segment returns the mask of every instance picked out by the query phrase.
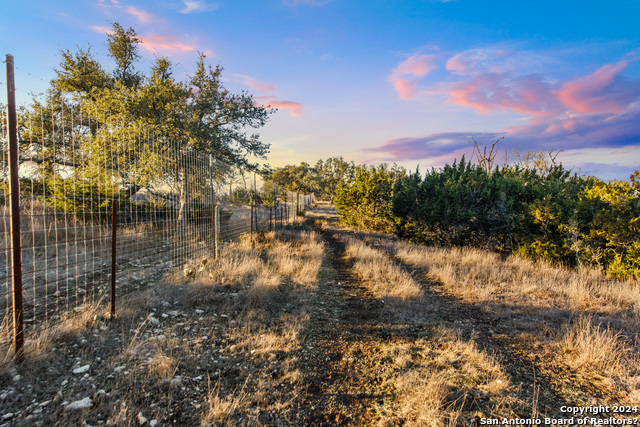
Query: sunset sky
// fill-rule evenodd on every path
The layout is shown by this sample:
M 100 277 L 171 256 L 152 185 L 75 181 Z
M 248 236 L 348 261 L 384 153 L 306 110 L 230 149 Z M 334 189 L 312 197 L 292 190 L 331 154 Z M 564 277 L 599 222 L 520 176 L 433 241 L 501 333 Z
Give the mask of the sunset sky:
M 260 133 L 264 141 L 271 144 L 270 164 L 280 166 L 339 155 L 359 163 L 394 162 L 411 169 L 437 167 L 471 152 L 471 137 L 488 144 L 503 136 L 499 158 L 513 150 L 563 150 L 558 158 L 565 164 L 605 179 L 628 179 L 630 173 L 640 168 L 640 0 L 585 1 L 559 0 L 486 1 L 472 0 L 361 1 L 357 0 L 139 0 L 29 0 L 20 2 L 4 0 L 0 6 L 0 54 L 12 53 L 15 57 L 18 100 L 26 105 L 30 92 L 44 92 L 60 60 L 59 50 L 91 46 L 101 63 L 114 67 L 107 55 L 105 31 L 113 21 L 135 29 L 142 39 L 140 70 L 147 70 L 156 56 L 166 56 L 175 64 L 175 77 L 185 79 L 193 70 L 198 51 L 205 53 L 211 65 L 222 64 L 227 87 L 233 91 L 248 90 L 260 102 L 280 108 Z M 6 95 L 4 70 L 0 76 L 3 103 Z

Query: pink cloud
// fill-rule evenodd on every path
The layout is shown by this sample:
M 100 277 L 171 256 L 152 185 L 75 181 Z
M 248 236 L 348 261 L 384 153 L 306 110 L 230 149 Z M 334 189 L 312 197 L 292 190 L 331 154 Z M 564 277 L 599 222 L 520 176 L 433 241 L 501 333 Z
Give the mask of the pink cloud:
M 540 74 L 535 74 L 519 77 L 511 78 L 505 73 L 485 73 L 473 77 L 465 81 L 452 85 L 449 90 L 449 98 L 446 102 L 472 107 L 482 113 L 487 113 L 494 110 L 509 109 L 517 113 L 537 116 L 542 115 L 547 115 L 558 110 L 559 104 L 556 99 L 551 87 Z
M 132 6 L 126 6 L 126 12 L 137 19 L 141 24 L 146 24 L 154 22 L 160 21 L 162 20 L 151 13 L 143 10 L 138 9 Z
M 146 36 L 139 36 L 141 41 L 140 45 L 144 48 L 151 52 L 156 53 L 160 52 L 165 54 L 169 53 L 188 52 L 196 50 L 195 44 L 183 41 L 184 37 L 178 37 L 171 35 L 151 34 Z
M 116 0 L 109 0 L 109 4 L 103 0 L 98 0 L 98 5 L 106 9 L 111 8 L 120 9 L 124 9 L 126 13 L 130 15 L 136 19 L 139 23 L 143 24 L 147 24 L 155 22 L 161 22 L 164 21 L 153 14 L 147 11 L 139 9 L 133 6 L 127 6 L 122 4 Z
M 527 54 L 521 52 L 516 54 L 512 53 L 511 49 L 500 48 L 496 47 L 485 47 L 483 48 L 472 49 L 458 54 L 449 59 L 446 64 L 446 69 L 456 74 L 464 75 L 476 73 L 493 72 L 505 72 L 511 65 L 507 59 L 511 55 L 516 62 L 522 61 Z
M 297 102 L 285 100 L 279 100 L 272 96 L 264 96 L 260 97 L 256 97 L 256 100 L 260 101 L 263 106 L 269 106 L 275 108 L 289 110 L 290 114 L 294 116 L 301 116 L 303 108 L 304 108 L 302 104 Z
M 401 99 L 409 99 L 413 98 L 419 94 L 419 91 L 415 88 L 416 84 L 414 81 L 403 79 L 396 79 L 393 83 L 396 90 L 398 94 Z
M 418 77 L 423 77 L 438 66 L 436 64 L 437 55 L 412 55 L 401 63 L 394 69 L 393 74 L 400 75 L 414 75 Z
M 438 56 L 437 54 L 427 55 L 418 55 L 417 54 L 409 57 L 398 65 L 392 72 L 387 81 L 392 82 L 401 99 L 411 99 L 421 93 L 417 88 L 417 78 L 424 77 L 431 71 L 438 67 L 436 63 Z
M 622 113 L 634 102 L 640 97 L 640 79 L 628 79 L 619 75 L 629 66 L 629 60 L 623 60 L 616 63 L 604 65 L 591 74 L 566 83 L 556 92 L 559 100 L 565 105 L 575 111 L 583 114 L 602 113 Z
M 251 87 L 256 90 L 263 92 L 272 92 L 276 90 L 276 85 L 268 83 L 259 81 L 249 76 L 238 74 L 233 74 L 233 75 L 242 79 L 243 83 Z
M 381 146 L 362 150 L 369 152 L 385 153 L 389 156 L 387 160 L 397 161 L 427 159 L 438 158 L 442 156 L 450 156 L 452 152 L 464 152 L 472 150 L 471 139 L 478 136 L 479 132 L 450 132 L 431 134 L 423 137 L 405 138 L 400 138 L 387 141 Z M 498 134 L 492 133 L 482 135 L 482 139 L 494 140 L 500 137 Z
M 111 29 L 108 28 L 104 26 L 92 26 L 91 28 L 95 31 L 99 33 L 106 34 L 110 34 L 112 33 Z

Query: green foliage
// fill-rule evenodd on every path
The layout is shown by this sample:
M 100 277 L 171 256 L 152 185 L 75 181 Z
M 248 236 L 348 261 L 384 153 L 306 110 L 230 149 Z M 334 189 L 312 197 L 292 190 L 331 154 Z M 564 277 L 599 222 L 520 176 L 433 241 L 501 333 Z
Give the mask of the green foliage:
M 120 81 L 127 87 L 137 86 L 142 80 L 143 76 L 135 72 L 135 68 L 134 64 L 140 56 L 138 52 L 138 45 L 141 41 L 137 36 L 136 31 L 132 28 L 125 30 L 118 22 L 112 23 L 112 31 L 107 34 L 107 44 L 110 55 L 116 63 L 116 67 L 114 71 L 114 78 Z
M 362 166 L 355 167 L 355 177 L 341 180 L 337 186 L 335 203 L 343 222 L 353 226 L 396 233 L 401 237 L 417 243 L 481 247 L 507 254 L 514 253 L 533 258 L 546 259 L 570 265 L 584 264 L 599 265 L 611 276 L 617 278 L 640 277 L 640 172 L 636 172 L 629 182 L 603 182 L 593 178 L 572 173 L 559 164 L 540 161 L 541 167 L 504 166 L 493 169 L 481 164 L 467 163 L 464 158 L 439 170 L 433 169 L 423 176 L 418 171 L 408 174 L 398 168 Z
M 353 162 L 347 162 L 341 157 L 331 157 L 324 161 L 321 158 L 316 164 L 314 171 L 316 178 L 315 178 L 320 196 L 330 200 L 334 198 L 338 185 L 342 181 L 349 182 L 354 178 L 355 167 Z
M 394 192 L 394 186 L 397 181 L 406 175 L 406 171 L 402 168 L 394 166 L 390 168 L 385 164 L 378 166 L 356 166 L 355 171 L 355 176 L 350 182 L 343 180 L 338 183 L 334 202 L 343 222 L 352 226 L 388 232 L 393 232 L 394 228 L 392 208 L 392 203 Z
M 264 125 L 276 110 L 259 104 L 246 92 L 235 94 L 224 89 L 221 66 L 209 67 L 201 53 L 195 65 L 195 72 L 186 82 L 175 81 L 171 63 L 167 58 L 157 58 L 148 75 L 136 70 L 140 40 L 133 28 L 126 29 L 116 22 L 107 36 L 107 48 L 116 65 L 111 77 L 92 54 L 91 47 L 73 52 L 62 50 L 60 66 L 44 99 L 35 101 L 21 117 L 19 125 L 21 161 L 35 164 L 34 179 L 55 182 L 57 189 L 53 201 L 65 211 L 75 209 L 81 215 L 95 207 L 78 202 L 87 190 L 106 197 L 128 197 L 142 187 L 151 191 L 169 188 L 175 195 L 179 194 L 180 219 L 187 218 L 190 205 L 203 202 L 210 194 L 203 190 L 213 180 L 221 180 L 238 168 L 247 171 L 260 169 L 254 159 L 265 159 L 270 145 L 262 142 L 257 134 L 248 132 Z M 207 155 L 226 167 L 215 168 L 219 175 L 203 177 L 197 168 L 204 163 L 193 158 L 206 159 Z M 99 180 L 113 182 L 117 190 L 110 189 L 108 195 Z M 77 177 L 76 181 L 65 177 L 70 174 Z
M 513 217 L 519 208 L 517 199 L 512 196 L 521 191 L 520 184 L 507 170 L 498 170 L 490 176 L 483 167 L 465 162 L 464 156 L 461 161 L 445 166 L 442 171 L 432 170 L 422 179 L 418 171 L 397 181 L 393 203 L 393 211 L 397 232 L 400 236 L 416 242 L 450 245 L 465 245 L 497 247 L 503 249 L 511 245 L 513 229 Z
M 90 96 L 94 90 L 98 90 L 106 88 L 111 85 L 111 80 L 108 75 L 99 62 L 95 59 L 91 53 L 91 45 L 86 50 L 80 49 L 74 54 L 67 49 L 60 52 L 62 57 L 60 64 L 60 70 L 55 70 L 57 77 L 52 81 L 52 85 L 57 91 L 70 93 L 82 97 Z
M 239 187 L 232 191 L 229 197 L 229 202 L 235 204 L 247 204 L 251 202 L 251 192 L 245 188 Z
M 78 219 L 97 221 L 104 222 L 110 215 L 117 190 L 114 186 L 101 184 L 94 181 L 87 181 L 71 177 L 66 179 L 57 178 L 52 180 L 50 184 L 53 189 L 53 193 L 48 201 L 50 206 L 56 211 L 63 211 L 69 213 L 75 214 Z M 129 201 L 125 199 L 120 202 L 119 210 L 128 210 L 124 205 Z
M 584 192 L 583 203 L 592 215 L 592 219 L 587 228 L 581 234 L 580 254 L 583 261 L 594 264 L 596 263 L 604 265 L 610 275 L 617 278 L 631 277 L 640 278 L 640 172 L 636 171 L 629 182 L 621 181 L 615 181 L 607 183 L 598 182 Z

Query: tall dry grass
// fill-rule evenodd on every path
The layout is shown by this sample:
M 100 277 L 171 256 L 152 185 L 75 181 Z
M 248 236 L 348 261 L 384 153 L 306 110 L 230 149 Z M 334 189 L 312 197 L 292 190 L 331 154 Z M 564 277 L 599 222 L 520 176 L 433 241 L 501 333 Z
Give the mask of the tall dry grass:
M 388 245 L 389 249 L 403 261 L 413 266 L 427 270 L 430 277 L 442 283 L 445 289 L 466 301 L 474 303 L 491 303 L 516 306 L 533 306 L 551 308 L 562 308 L 578 312 L 587 311 L 597 312 L 604 315 L 613 315 L 621 317 L 634 328 L 640 327 L 640 284 L 629 281 L 623 282 L 608 280 L 596 269 L 584 267 L 572 270 L 563 268 L 545 261 L 534 261 L 515 256 L 503 260 L 498 255 L 471 248 L 442 248 L 426 247 L 392 240 Z
M 632 281 L 623 282 L 608 280 L 596 269 L 588 268 L 568 269 L 543 261 L 534 261 L 516 256 L 511 256 L 504 260 L 495 254 L 469 248 L 439 248 L 419 246 L 388 239 L 385 243 L 388 250 L 407 264 L 425 270 L 427 278 L 441 284 L 444 291 L 467 303 L 476 304 L 509 318 L 515 334 L 523 326 L 534 333 L 533 338 L 557 350 L 553 357 L 557 362 L 566 364 L 571 370 L 587 372 L 591 375 L 602 376 L 610 383 L 620 384 L 630 396 L 640 395 L 640 284 Z
M 345 237 L 346 249 L 345 254 L 354 260 L 353 268 L 367 283 L 377 296 L 383 298 L 388 297 L 397 298 L 404 301 L 420 298 L 423 294 L 419 284 L 404 270 L 392 261 L 387 254 L 366 244 L 363 240 L 351 237 Z
M 491 416 L 508 415 L 508 408 L 503 405 L 503 396 L 512 388 L 508 376 L 498 360 L 479 349 L 473 340 L 463 340 L 458 332 L 448 328 L 441 327 L 436 330 L 433 338 L 429 340 L 421 339 L 411 343 L 390 343 L 385 348 L 382 359 L 391 359 L 393 363 L 384 374 L 385 382 L 396 390 L 397 397 L 394 403 L 395 416 L 384 418 L 382 424 L 394 425 L 399 424 L 413 426 L 430 426 L 439 427 L 459 425 L 463 412 L 473 406 L 473 402 L 479 399 L 489 403 L 494 412 Z

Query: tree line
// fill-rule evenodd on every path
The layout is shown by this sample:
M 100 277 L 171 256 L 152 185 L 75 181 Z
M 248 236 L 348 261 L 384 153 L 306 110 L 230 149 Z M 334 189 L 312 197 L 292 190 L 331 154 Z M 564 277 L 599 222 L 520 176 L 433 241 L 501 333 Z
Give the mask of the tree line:
M 605 182 L 594 177 L 572 172 L 556 162 L 552 154 L 545 162 L 543 153 L 526 153 L 520 156 L 520 162 L 493 167 L 493 159 L 478 152 L 478 161 L 474 163 L 463 158 L 439 169 L 432 169 L 423 174 L 418 170 L 411 172 L 396 166 L 356 166 L 353 173 L 340 180 L 335 191 L 335 204 L 342 221 L 349 225 L 392 233 L 411 242 L 430 245 L 479 247 L 505 254 L 517 254 L 537 259 L 546 259 L 572 266 L 581 265 L 600 266 L 613 278 L 640 278 L 640 172 L 636 171 L 628 181 Z

